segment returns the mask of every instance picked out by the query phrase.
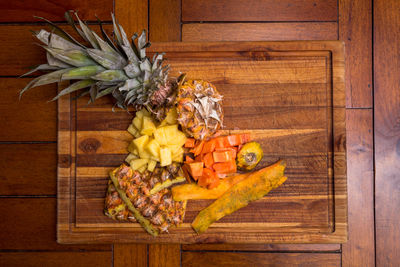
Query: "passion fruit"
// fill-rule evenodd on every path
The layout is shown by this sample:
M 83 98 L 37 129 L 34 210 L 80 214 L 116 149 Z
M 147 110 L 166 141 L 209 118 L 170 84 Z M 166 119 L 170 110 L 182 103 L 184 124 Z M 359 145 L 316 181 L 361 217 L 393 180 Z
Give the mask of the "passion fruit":
M 263 151 L 260 144 L 256 142 L 251 142 L 244 144 L 238 153 L 236 161 L 237 161 L 237 166 L 239 170 L 245 171 L 249 171 L 255 168 L 257 165 L 261 160 L 263 156 Z

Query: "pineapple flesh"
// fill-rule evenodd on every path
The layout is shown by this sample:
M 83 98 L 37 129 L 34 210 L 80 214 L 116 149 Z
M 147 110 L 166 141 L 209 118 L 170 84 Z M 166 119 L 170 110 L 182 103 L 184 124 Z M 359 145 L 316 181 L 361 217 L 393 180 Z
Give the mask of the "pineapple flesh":
M 221 128 L 223 121 L 222 96 L 219 94 L 214 85 L 208 82 L 200 80 L 188 80 L 178 87 L 177 107 L 177 120 L 182 127 L 184 132 L 190 136 L 194 137 L 196 139 L 202 140 L 213 135 L 217 130 Z
M 146 171 L 142 174 L 133 170 L 128 166 L 124 164 L 112 171 L 110 177 L 114 180 L 109 185 L 105 202 L 105 214 L 111 218 L 121 221 L 138 221 L 151 234 L 156 235 L 163 232 L 167 232 L 172 225 L 177 226 L 183 222 L 186 206 L 186 202 L 177 202 L 173 200 L 171 192 L 167 187 L 175 183 L 185 181 L 185 179 L 179 176 L 181 171 L 179 165 L 173 164 L 165 168 L 156 167 L 153 172 Z M 130 211 L 129 204 L 133 205 L 132 209 L 141 214 L 135 214 L 140 218 L 135 218 L 134 213 Z M 127 197 L 128 205 L 122 200 Z M 114 187 L 116 183 L 118 188 Z

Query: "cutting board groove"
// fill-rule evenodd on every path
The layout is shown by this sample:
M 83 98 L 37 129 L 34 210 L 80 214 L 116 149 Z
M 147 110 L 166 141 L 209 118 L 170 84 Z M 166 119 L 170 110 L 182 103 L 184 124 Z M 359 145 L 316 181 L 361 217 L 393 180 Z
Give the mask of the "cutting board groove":
M 347 190 L 345 140 L 345 109 L 343 44 L 336 41 L 308 41 L 304 42 L 235 42 L 213 43 L 156 43 L 151 48 L 151 53 L 163 51 L 167 53 L 167 61 L 172 66 L 171 77 L 177 77 L 180 72 L 186 72 L 188 77 L 207 80 L 213 83 L 224 97 L 225 127 L 226 133 L 245 131 L 251 132 L 254 139 L 262 144 L 265 156 L 259 166 L 268 165 L 280 159 L 287 159 L 287 182 L 263 198 L 213 224 L 206 233 L 197 236 L 189 225 L 199 211 L 213 202 L 209 200 L 189 201 L 184 224 L 178 228 L 171 229 L 170 233 L 154 238 L 144 232 L 138 224 L 116 222 L 103 215 L 104 198 L 108 180 L 107 172 L 122 163 L 127 153 L 127 146 L 133 137 L 125 131 L 134 115 L 122 110 L 111 112 L 112 98 L 104 98 L 89 107 L 85 98 L 73 102 L 69 96 L 60 98 L 58 104 L 58 239 L 59 243 L 95 243 L 118 242 L 175 243 L 219 242 L 240 243 L 338 243 L 347 241 Z

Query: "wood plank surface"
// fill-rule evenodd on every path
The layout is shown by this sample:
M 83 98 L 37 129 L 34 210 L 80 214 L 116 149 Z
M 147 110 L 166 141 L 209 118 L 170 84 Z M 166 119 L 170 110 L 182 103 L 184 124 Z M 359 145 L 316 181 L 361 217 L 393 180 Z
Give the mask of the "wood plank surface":
M 345 42 L 346 67 L 346 106 L 350 108 L 368 108 L 372 107 L 372 23 L 372 0 L 357 0 L 353 1 L 343 0 L 339 0 L 339 39 Z
M 150 245 L 149 246 L 149 267 L 174 267 L 181 266 L 181 245 L 177 244 L 152 244 Z
M 400 186 L 399 179 L 400 167 L 399 163 L 400 159 L 400 104 L 399 106 L 400 93 L 399 89 L 400 83 L 400 48 L 398 44 L 400 43 L 400 2 L 395 0 L 382 1 L 378 0 L 374 2 L 374 62 L 375 66 L 374 73 L 374 125 L 375 147 L 375 226 L 376 246 L 376 262 L 377 266 L 398 266 L 400 263 L 400 249 L 399 242 L 400 236 L 399 225 L 400 215 L 398 208 L 400 204 Z
M 374 206 L 373 197 L 374 192 L 373 153 L 373 139 L 372 132 L 373 112 L 369 109 L 348 109 L 346 121 L 348 126 L 347 131 L 348 174 L 349 224 L 349 231 L 351 234 L 347 243 L 342 245 L 342 266 L 375 266 L 374 226 L 374 214 L 373 210 Z M 362 217 L 362 223 L 359 221 Z
M 245 1 L 235 0 L 208 0 L 204 1 L 188 0 L 182 0 L 182 21 L 186 22 L 191 21 L 337 21 L 337 1 L 333 0 L 283 0 L 279 1 L 267 0 L 256 1 L 256 0 Z
M 21 266 L 30 267 L 43 266 L 47 266 L 68 267 L 72 266 L 77 267 L 103 267 L 110 266 L 112 259 L 112 255 L 111 251 L 103 252 L 0 252 L 0 266 L 14 267 Z
M 273 41 L 296 40 L 336 40 L 338 27 L 336 22 L 310 22 L 272 23 L 258 23 L 200 23 L 182 24 L 182 41 L 189 42 L 199 41 L 203 42 L 210 41 Z
M 182 267 L 210 266 L 279 266 L 286 267 L 299 266 L 305 266 L 326 267 L 341 266 L 340 261 L 340 254 L 336 253 L 260 253 L 244 253 L 222 252 L 182 252 Z
M 149 0 L 150 9 L 149 12 L 150 12 L 149 16 L 150 20 L 149 22 L 150 40 L 153 42 L 178 41 L 181 41 L 181 0 L 165 0 L 161 1 L 157 0 Z
M 129 39 L 135 32 L 140 33 L 144 29 L 148 30 L 148 1 L 138 0 L 115 0 L 115 14 L 119 22 L 119 24 L 123 26 L 125 31 L 127 35 Z
M 113 267 L 124 267 L 128 266 L 137 267 L 148 267 L 148 246 L 141 244 L 113 244 Z
M 0 168 L 2 171 L 0 175 L 0 195 L 4 196 L 37 195 L 56 195 L 56 173 L 57 159 L 56 144 L 0 144 Z
M 0 141 L 56 141 L 56 121 L 57 117 L 56 102 L 46 102 L 53 98 L 56 94 L 56 85 L 48 85 L 32 89 L 24 94 L 21 100 L 19 100 L 19 93 L 32 78 L 0 78 L 0 91 L 3 92 L 0 101 L 0 112 L 1 116 L 0 125 L 1 129 L 0 134 Z
M 0 22 L 36 22 L 40 21 L 32 16 L 43 17 L 52 21 L 65 21 L 64 14 L 67 10 L 77 10 L 81 19 L 85 20 L 96 21 L 96 16 L 103 20 L 111 21 L 110 14 L 113 10 L 113 0 L 98 0 L 94 2 L 90 1 L 73 0 L 65 1 L 37 0 L 27 0 L 23 1 L 0 1 L 0 8 L 3 12 L 0 18 Z
M 227 129 L 238 127 L 251 131 L 254 139 L 262 144 L 265 153 L 269 155 L 262 164 L 268 165 L 280 158 L 287 158 L 289 181 L 266 197 L 224 218 L 210 227 L 206 234 L 194 236 L 189 224 L 199 211 L 211 201 L 189 201 L 185 221 L 182 227 L 170 230 L 169 236 L 160 235 L 155 242 L 228 242 L 242 243 L 289 242 L 305 243 L 314 242 L 338 242 L 346 239 L 346 185 L 343 71 L 343 61 L 340 43 L 326 42 L 283 43 L 232 43 L 184 44 L 180 43 L 156 44 L 153 52 L 162 45 L 168 56 L 168 62 L 172 67 L 171 77 L 181 70 L 187 70 L 188 77 L 200 77 L 215 83 L 226 99 L 225 122 Z M 126 123 L 110 124 L 106 121 L 92 122 L 91 117 L 112 118 L 115 114 L 105 111 L 108 106 L 83 107 L 77 102 L 78 109 L 70 105 L 69 98 L 62 98 L 59 102 L 59 154 L 70 155 L 71 165 L 59 165 L 59 242 L 94 242 L 119 241 L 154 242 L 137 224 L 117 223 L 102 215 L 107 178 L 106 171 L 113 164 L 112 157 L 121 160 L 132 137 L 125 130 L 131 118 L 119 112 L 115 115 Z M 287 92 L 293 92 L 303 84 L 317 92 L 303 94 L 304 99 L 295 101 L 296 95 L 289 97 L 284 87 L 296 85 Z M 278 103 L 273 104 L 267 111 L 262 100 L 267 98 L 273 94 Z M 251 96 L 242 99 L 236 95 L 245 87 Z M 68 202 L 70 194 L 77 197 L 72 202 Z M 335 173 L 334 181 L 331 173 Z M 102 236 L 96 235 L 102 231 Z M 97 160 L 91 161 L 92 156 Z
M 2 230 L 0 233 L 0 250 L 44 250 L 48 251 L 63 250 L 88 250 L 111 251 L 111 245 L 61 245 L 56 242 L 56 198 L 2 198 L 0 202 L 0 213 L 5 215 L 0 222 L 0 226 Z
M 341 244 L 190 244 L 186 245 L 182 245 L 182 250 L 185 251 L 241 251 L 269 251 L 292 252 L 316 251 L 331 252 L 340 252 L 341 248 Z

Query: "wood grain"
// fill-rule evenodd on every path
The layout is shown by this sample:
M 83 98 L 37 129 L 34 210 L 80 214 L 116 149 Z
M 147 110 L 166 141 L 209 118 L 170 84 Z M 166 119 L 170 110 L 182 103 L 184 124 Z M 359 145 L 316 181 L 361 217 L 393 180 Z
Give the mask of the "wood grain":
M 24 94 L 21 100 L 19 100 L 19 93 L 31 79 L 29 78 L 0 78 L 0 85 L 2 96 L 0 99 L 0 111 L 1 115 L 0 124 L 0 141 L 56 141 L 56 119 L 57 117 L 56 102 L 46 103 L 56 95 L 56 85 L 48 85 L 32 89 Z
M 349 224 L 349 230 L 350 234 L 348 243 L 342 245 L 342 266 L 375 266 L 374 226 L 374 215 L 373 210 L 374 206 L 373 199 L 374 190 L 373 167 L 373 146 L 372 125 L 372 110 L 364 109 L 348 109 L 346 121 L 348 126 L 347 131 L 348 174 Z M 362 217 L 362 223 L 359 222 Z
M 340 244 L 192 244 L 188 245 L 182 245 L 182 250 L 191 251 L 198 251 L 202 250 L 207 251 L 270 251 L 291 252 L 313 251 L 336 252 L 340 252 L 341 248 Z
M 0 265 L 3 266 L 13 267 L 22 266 L 30 267 L 39 266 L 51 266 L 66 267 L 73 266 L 80 267 L 80 266 L 84 267 L 97 266 L 95 267 L 109 266 L 112 261 L 112 254 L 110 250 L 106 252 L 0 252 Z
M 266 0 L 257 1 L 255 0 L 246 1 L 234 0 L 208 0 L 204 1 L 188 0 L 182 0 L 182 21 L 186 22 L 191 21 L 337 21 L 337 2 L 333 0 L 302 0 L 284 0 L 280 1 Z
M 347 107 L 362 108 L 368 108 L 372 107 L 372 0 L 359 0 L 353 1 L 339 0 L 339 39 L 345 42 L 346 68 L 346 90 Z
M 186 267 L 187 266 L 193 267 L 200 266 L 269 266 L 285 266 L 289 267 L 296 266 L 314 266 L 327 267 L 340 266 L 340 254 L 334 253 L 326 254 L 328 253 L 244 253 L 222 252 L 182 252 L 182 266 Z
M 113 251 L 114 251 L 113 257 L 114 261 L 113 262 L 113 266 L 118 267 L 124 267 L 128 266 L 137 267 L 148 267 L 148 250 L 147 245 L 137 244 L 114 244 L 113 247 L 114 247 Z
M 170 230 L 169 235 L 161 235 L 155 240 L 144 232 L 137 224 L 117 223 L 108 219 L 102 213 L 107 179 L 106 170 L 112 165 L 111 156 L 121 160 L 132 137 L 125 131 L 127 124 L 122 123 L 113 125 L 89 120 L 90 116 L 112 118 L 114 113 L 104 113 L 108 105 L 89 108 L 75 108 L 67 96 L 59 100 L 59 155 L 70 155 L 68 163 L 59 164 L 58 174 L 58 203 L 59 207 L 58 240 L 62 242 L 158 242 L 163 243 L 180 242 L 184 243 L 205 242 L 259 243 L 274 242 L 284 243 L 339 242 L 347 239 L 346 227 L 347 217 L 346 203 L 345 124 L 343 76 L 343 53 L 340 42 L 278 42 L 274 43 L 155 43 L 152 53 L 161 47 L 168 55 L 168 60 L 172 67 L 172 77 L 178 70 L 185 69 L 190 77 L 200 77 L 226 86 L 221 86 L 220 92 L 226 96 L 227 106 L 225 120 L 227 126 L 252 130 L 253 138 L 261 143 L 267 156 L 262 164 L 270 164 L 280 158 L 287 158 L 289 181 L 262 200 L 253 203 L 215 224 L 203 235 L 194 235 L 189 224 L 199 210 L 205 207 L 210 201 L 191 201 L 188 206 L 185 223 L 182 227 Z M 278 88 L 271 84 L 297 85 L 287 92 L 298 90 L 300 84 L 316 90 L 317 94 L 313 97 L 306 93 L 302 101 L 290 101 L 285 90 L 278 95 Z M 258 109 L 251 110 L 265 88 L 275 90 L 277 102 L 269 112 L 263 109 L 262 101 L 255 105 Z M 240 90 L 231 88 L 245 86 L 254 98 L 235 98 L 234 94 Z M 295 115 L 291 110 L 309 110 L 309 115 Z M 247 118 L 248 114 L 254 114 L 247 119 L 247 123 L 232 123 L 242 117 Z M 325 84 L 325 93 L 321 93 L 321 84 Z M 298 73 L 305 73 L 304 68 L 308 70 L 305 78 Z M 245 108 L 239 113 L 235 112 L 241 106 Z M 274 93 L 265 93 L 265 98 Z M 264 120 L 270 124 L 259 124 Z M 263 84 L 271 85 L 262 89 Z M 130 118 L 124 118 L 129 123 Z
M 2 171 L 0 175 L 0 195 L 4 196 L 33 195 L 56 195 L 56 173 L 57 159 L 56 144 L 0 144 L 0 168 Z
M 0 1 L 0 8 L 3 12 L 0 18 L 0 22 L 36 22 L 40 21 L 32 16 L 36 16 L 43 17 L 52 21 L 65 21 L 64 14 L 67 10 L 77 10 L 81 19 L 85 20 L 96 21 L 96 16 L 102 20 L 111 21 L 110 13 L 113 12 L 113 0 L 99 0 L 94 2 L 77 0 L 62 1 L 40 0 L 29 0 L 25 1 Z
M 333 22 L 307 22 L 299 23 L 293 22 L 291 23 L 200 23 L 182 24 L 182 41 L 188 42 L 193 41 L 272 41 L 295 40 L 337 40 L 337 23 Z
M 1 231 L 0 236 L 1 240 L 0 245 L 0 250 L 48 250 L 52 251 L 59 250 L 92 250 L 111 251 L 111 245 L 59 245 L 56 241 L 55 229 L 56 227 L 56 198 L 2 198 L 0 202 L 0 210 L 1 214 L 7 214 L 7 216 L 3 216 L 0 222 Z
M 399 88 L 400 84 L 400 47 L 396 44 L 400 44 L 400 2 L 394 0 L 386 1 L 376 0 L 374 5 L 374 106 L 375 166 L 375 223 L 376 245 L 376 264 L 379 266 L 395 266 L 400 264 L 400 248 L 397 243 L 400 238 L 399 224 L 400 216 L 398 209 L 400 203 L 400 185 L 399 181 L 400 165 L 398 164 L 400 159 L 400 108 L 399 104 L 400 94 Z
M 149 246 L 149 267 L 174 267 L 181 266 L 181 246 L 178 244 L 152 244 L 150 245 Z
M 124 28 L 124 29 L 127 34 L 130 38 L 135 32 L 140 33 L 144 29 L 148 30 L 148 1 L 138 0 L 115 0 L 115 14 L 119 22 Z
M 149 0 L 150 10 L 149 9 L 150 15 L 149 27 L 150 35 L 150 40 L 153 42 L 178 41 L 181 41 L 181 0 L 166 0 L 162 1 L 154 0 Z

